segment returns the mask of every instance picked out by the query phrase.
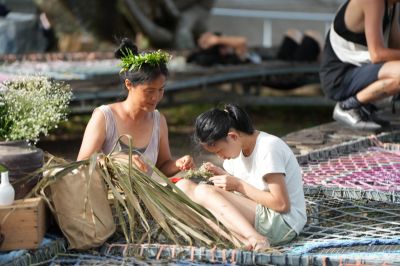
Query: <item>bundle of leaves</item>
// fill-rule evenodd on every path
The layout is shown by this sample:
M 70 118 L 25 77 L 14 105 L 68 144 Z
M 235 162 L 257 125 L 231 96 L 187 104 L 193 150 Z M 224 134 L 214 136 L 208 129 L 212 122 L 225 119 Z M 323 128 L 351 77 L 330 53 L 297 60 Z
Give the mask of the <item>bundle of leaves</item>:
M 54 169 L 59 169 L 56 175 L 45 175 L 34 189 L 39 197 L 42 188 L 47 187 L 48 183 L 69 173 L 83 164 L 100 164 L 101 175 L 112 196 L 112 208 L 116 217 L 118 232 L 122 233 L 127 243 L 137 244 L 148 243 L 161 243 L 183 245 L 194 245 L 210 247 L 216 246 L 226 248 L 232 247 L 239 242 L 223 225 L 219 223 L 209 211 L 192 201 L 177 187 L 154 166 L 153 171 L 159 175 L 163 182 L 160 182 L 132 166 L 132 149 L 126 157 L 121 157 L 120 154 L 112 153 L 107 155 L 103 154 L 94 155 L 89 159 L 77 162 L 68 162 L 52 157 L 51 164 L 46 164 L 42 170 L 48 172 Z
M 6 141 L 15 140 L 26 140 L 37 141 L 41 133 L 47 136 L 50 130 L 56 128 L 59 123 L 67 118 L 68 110 L 68 106 L 72 96 L 70 86 L 61 82 L 55 82 L 44 76 L 18 76 L 14 79 L 3 82 L 0 86 L 0 140 Z

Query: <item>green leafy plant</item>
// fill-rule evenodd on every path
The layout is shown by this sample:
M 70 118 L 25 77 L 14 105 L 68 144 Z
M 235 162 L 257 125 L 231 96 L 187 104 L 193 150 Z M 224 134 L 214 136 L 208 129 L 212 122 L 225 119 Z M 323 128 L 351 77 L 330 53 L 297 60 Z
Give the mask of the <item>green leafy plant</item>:
M 122 71 L 126 71 L 137 70 L 141 68 L 143 64 L 147 64 L 153 66 L 157 66 L 161 64 L 165 64 L 169 61 L 170 57 L 170 55 L 166 52 L 159 50 L 142 54 L 133 54 L 133 53 L 130 49 L 126 49 L 126 51 L 122 53 L 125 55 L 121 58 L 121 62 L 120 66 L 122 67 Z
M 72 96 L 70 86 L 61 82 L 56 82 L 51 80 L 47 77 L 38 75 L 23 75 L 4 82 L 0 86 L 0 141 L 24 140 L 37 141 L 41 133 L 47 136 L 50 130 L 56 128 L 59 123 L 67 118 L 68 106 Z

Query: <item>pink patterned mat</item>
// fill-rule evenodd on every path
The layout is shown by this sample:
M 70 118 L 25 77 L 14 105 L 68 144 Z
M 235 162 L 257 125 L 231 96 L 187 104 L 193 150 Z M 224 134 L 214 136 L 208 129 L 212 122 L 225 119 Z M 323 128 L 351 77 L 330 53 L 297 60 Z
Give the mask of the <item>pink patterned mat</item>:
M 335 187 L 340 188 L 349 188 L 362 190 L 386 192 L 400 192 L 400 150 L 393 150 L 382 147 L 370 147 L 365 150 L 355 153 L 344 155 L 325 161 L 312 161 L 302 167 L 304 185 L 309 186 L 321 186 L 329 188 Z M 396 149 L 398 144 L 393 144 Z

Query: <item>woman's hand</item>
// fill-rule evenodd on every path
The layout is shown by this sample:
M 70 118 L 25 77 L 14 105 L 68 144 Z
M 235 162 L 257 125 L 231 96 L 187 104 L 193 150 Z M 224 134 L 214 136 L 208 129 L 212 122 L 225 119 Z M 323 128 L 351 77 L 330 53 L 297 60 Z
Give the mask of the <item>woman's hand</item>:
M 132 156 L 132 162 L 134 166 L 135 166 L 141 171 L 145 173 L 147 172 L 148 168 L 147 164 L 145 163 L 139 155 L 135 154 L 133 155 Z
M 240 183 L 239 179 L 233 176 L 225 174 L 226 175 L 219 175 L 209 178 L 209 181 L 212 181 L 214 185 L 215 186 L 219 187 L 227 191 L 237 191 L 237 188 Z
M 132 166 L 145 173 L 147 172 L 148 168 L 148 166 L 138 154 L 133 154 L 131 158 L 132 158 Z M 129 163 L 129 155 L 125 153 L 116 153 L 115 155 L 115 159 L 116 158 L 127 164 Z
M 203 168 L 207 171 L 215 175 L 228 175 L 228 173 L 220 167 L 217 166 L 210 162 L 207 162 L 203 164 L 202 167 Z
M 184 156 L 176 160 L 175 163 L 176 167 L 181 171 L 183 171 L 193 169 L 195 168 L 195 164 L 193 158 L 191 156 L 187 155 Z

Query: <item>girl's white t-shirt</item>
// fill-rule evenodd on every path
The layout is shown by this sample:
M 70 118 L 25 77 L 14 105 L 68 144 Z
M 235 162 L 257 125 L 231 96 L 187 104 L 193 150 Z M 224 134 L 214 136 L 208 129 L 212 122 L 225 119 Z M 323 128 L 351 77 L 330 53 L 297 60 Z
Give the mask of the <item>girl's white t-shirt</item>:
M 251 155 L 247 157 L 241 152 L 237 158 L 225 160 L 223 164 L 224 169 L 230 174 L 243 180 L 260 190 L 268 191 L 268 184 L 263 178 L 266 174 L 275 173 L 280 173 L 284 175 L 286 185 L 290 201 L 290 211 L 282 215 L 285 221 L 299 234 L 303 228 L 307 221 L 301 169 L 293 152 L 283 140 L 270 134 L 261 131 L 257 138 L 255 146 Z

